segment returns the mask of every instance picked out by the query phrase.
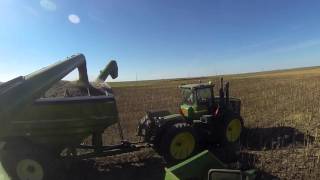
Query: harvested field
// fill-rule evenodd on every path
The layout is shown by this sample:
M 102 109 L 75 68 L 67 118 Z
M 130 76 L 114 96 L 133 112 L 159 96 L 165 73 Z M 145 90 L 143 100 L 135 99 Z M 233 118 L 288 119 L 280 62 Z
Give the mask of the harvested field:
M 260 179 L 318 179 L 320 172 L 320 143 L 319 139 L 320 127 L 320 68 L 306 68 L 293 70 L 225 76 L 226 80 L 230 81 L 232 96 L 239 97 L 242 101 L 242 113 L 247 129 L 242 142 L 243 147 L 240 161 L 246 166 L 260 169 Z M 195 82 L 199 80 L 213 82 L 219 84 L 219 77 L 205 77 L 201 78 L 150 81 L 111 83 L 117 100 L 121 123 L 126 139 L 133 141 L 139 140 L 135 135 L 138 121 L 147 110 L 169 110 L 174 113 L 178 112 L 180 98 L 177 86 L 183 83 Z M 162 179 L 164 163 L 153 151 L 148 149 L 142 153 L 121 155 L 113 157 L 95 159 L 94 163 L 96 179 L 103 179 L 107 177 L 111 179 L 150 179 Z M 119 135 L 116 127 L 111 127 L 104 133 L 104 144 L 119 142 Z
M 243 150 L 242 161 L 249 166 L 257 168 L 262 172 L 262 178 L 270 179 L 270 177 L 284 179 L 316 179 L 319 177 L 320 161 L 319 141 L 320 125 L 320 68 L 308 68 L 294 70 L 247 74 L 231 76 L 226 76 L 225 79 L 230 81 L 231 87 L 231 95 L 242 99 L 242 114 L 245 120 L 245 126 L 248 128 L 243 143 Z M 197 79 L 166 80 L 124 83 L 120 84 L 118 83 L 112 84 L 117 99 L 121 122 L 126 137 L 130 140 L 136 140 L 134 136 L 138 120 L 143 116 L 145 111 L 167 109 L 173 112 L 178 112 L 178 107 L 180 100 L 179 92 L 177 88 L 178 84 L 194 82 L 199 80 L 206 81 L 211 81 L 219 84 L 219 77 L 206 77 Z M 116 138 L 115 131 L 109 130 L 105 136 L 106 141 L 115 141 Z

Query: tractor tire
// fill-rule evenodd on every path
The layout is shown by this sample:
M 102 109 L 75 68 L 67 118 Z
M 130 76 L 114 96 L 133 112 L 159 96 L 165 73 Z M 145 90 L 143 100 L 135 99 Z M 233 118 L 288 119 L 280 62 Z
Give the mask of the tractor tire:
M 235 144 L 239 143 L 240 139 L 241 139 L 241 135 L 244 129 L 243 120 L 241 116 L 233 114 L 226 114 L 222 119 L 220 125 L 218 125 L 218 127 L 217 132 L 218 130 L 220 140 L 219 141 L 223 144 Z
M 223 149 L 224 153 L 224 158 L 222 158 L 224 162 L 233 162 L 237 160 L 239 156 L 240 152 L 241 144 L 240 145 L 241 135 L 244 129 L 243 120 L 241 116 L 233 114 L 228 114 L 223 117 L 221 125 L 218 128 L 219 135 L 221 148 Z
M 50 154 L 45 151 L 35 147 L 30 146 L 23 143 L 16 144 L 8 143 L 3 150 L 1 150 L 0 156 L 0 160 L 5 170 L 10 177 L 14 180 L 45 180 L 64 179 L 64 174 L 58 160 L 57 160 Z
M 167 163 L 177 163 L 182 161 L 190 157 L 196 153 L 198 149 L 198 139 L 196 134 L 194 130 L 190 125 L 190 124 L 182 122 L 183 123 L 176 123 L 168 127 L 168 128 L 164 133 L 160 143 L 160 151 Z

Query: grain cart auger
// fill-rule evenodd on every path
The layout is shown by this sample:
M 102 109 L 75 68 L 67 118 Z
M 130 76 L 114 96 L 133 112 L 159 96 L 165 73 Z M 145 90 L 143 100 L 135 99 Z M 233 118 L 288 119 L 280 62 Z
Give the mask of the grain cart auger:
M 118 145 L 110 146 L 103 146 L 101 135 L 106 128 L 118 122 L 118 113 L 114 96 L 108 84 L 104 82 L 109 74 L 113 78 L 118 77 L 118 68 L 115 61 L 111 61 L 107 67 L 103 70 L 95 82 L 89 84 L 87 73 L 86 63 L 84 55 L 78 54 L 29 75 L 16 78 L 0 85 L 0 177 L 4 176 L 2 171 L 5 171 L 11 179 L 26 180 L 36 180 L 61 179 L 61 177 L 57 177 L 60 159 L 71 157 L 72 158 L 87 158 L 101 156 L 111 155 L 134 150 L 138 148 L 132 144 L 124 142 Z M 69 89 L 65 89 L 64 95 L 57 97 L 46 97 L 45 94 L 48 89 L 55 84 L 76 68 L 78 68 L 79 74 L 79 80 L 71 83 L 73 88 L 79 89 L 80 94 L 72 94 Z M 92 134 L 92 145 L 81 145 L 84 139 Z M 82 149 L 89 150 L 81 154 L 75 149 Z
M 224 84 L 221 78 L 221 87 L 219 92 L 219 96 L 214 96 L 214 84 L 208 83 L 203 83 L 182 85 L 179 87 L 182 95 L 182 102 L 180 108 L 180 114 L 172 114 L 167 111 L 147 112 L 147 115 L 139 121 L 138 135 L 143 137 L 145 141 L 154 145 L 154 148 L 170 162 L 179 162 L 193 155 L 199 150 L 214 147 L 218 147 L 223 150 L 224 157 L 226 161 L 235 160 L 238 152 L 240 137 L 243 127 L 243 120 L 240 114 L 240 109 L 241 103 L 240 99 L 229 97 L 229 83 Z

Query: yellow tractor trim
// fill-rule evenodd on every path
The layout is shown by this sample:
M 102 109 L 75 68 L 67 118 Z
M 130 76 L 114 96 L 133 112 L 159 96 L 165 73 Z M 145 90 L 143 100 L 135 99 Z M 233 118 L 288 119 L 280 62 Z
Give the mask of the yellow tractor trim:
M 235 119 L 231 120 L 227 127 L 226 136 L 228 141 L 230 142 L 234 142 L 238 140 L 240 136 L 242 130 L 241 121 L 238 119 Z
M 175 159 L 184 159 L 190 156 L 194 150 L 195 146 L 195 137 L 189 132 L 183 132 L 181 133 L 176 135 L 173 139 L 170 145 L 170 152 L 171 156 Z

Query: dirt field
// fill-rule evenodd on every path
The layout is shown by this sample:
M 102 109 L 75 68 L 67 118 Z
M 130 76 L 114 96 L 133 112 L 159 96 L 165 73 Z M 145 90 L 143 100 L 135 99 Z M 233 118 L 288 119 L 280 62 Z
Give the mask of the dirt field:
M 320 127 L 320 68 L 305 68 L 290 70 L 225 76 L 226 80 L 230 81 L 232 96 L 239 97 L 242 101 L 242 115 L 245 121 L 246 130 L 242 143 L 241 161 L 245 166 L 260 169 L 260 179 L 317 179 L 320 175 L 320 143 L 319 139 Z M 133 141 L 138 141 L 135 135 L 138 121 L 147 110 L 169 110 L 174 113 L 178 112 L 180 97 L 177 86 L 183 83 L 188 83 L 202 81 L 209 81 L 219 84 L 219 77 L 205 77 L 201 78 L 168 80 L 111 83 L 116 96 L 121 122 L 126 139 Z M 80 176 L 75 179 L 120 179 L 163 179 L 165 164 L 157 154 L 149 149 L 145 149 L 140 152 L 86 161 L 79 164 L 75 168 L 76 174 Z M 117 128 L 112 126 L 104 133 L 104 144 L 117 143 L 119 139 Z M 78 172 L 86 172 L 84 174 Z

